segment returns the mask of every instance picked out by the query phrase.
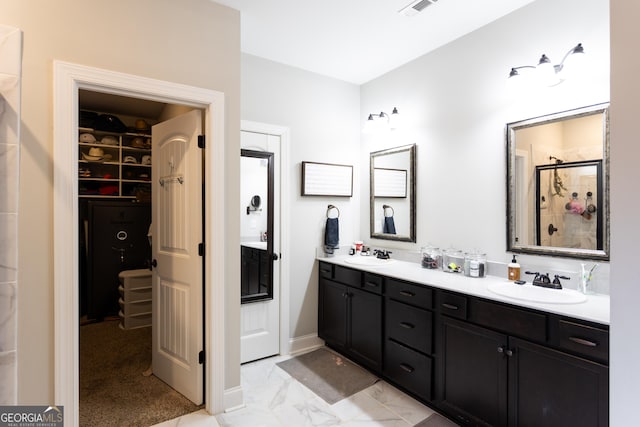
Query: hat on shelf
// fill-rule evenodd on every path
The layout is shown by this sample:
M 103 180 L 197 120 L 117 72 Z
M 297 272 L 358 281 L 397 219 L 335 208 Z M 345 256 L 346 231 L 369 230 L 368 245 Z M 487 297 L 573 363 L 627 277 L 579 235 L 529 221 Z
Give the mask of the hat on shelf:
M 127 129 L 123 122 L 117 117 L 113 115 L 107 114 L 101 114 L 95 119 L 94 128 L 98 130 L 109 132 L 122 133 L 126 132 Z
M 143 138 L 139 137 L 136 137 L 131 140 L 131 147 L 136 148 L 146 148 L 146 146 Z
M 129 155 L 124 157 L 123 163 L 133 163 L 137 164 L 138 163 L 136 158 L 133 156 Z
M 88 133 L 82 133 L 81 135 L 80 133 L 79 141 L 85 143 L 94 143 L 96 142 L 96 138 L 92 134 Z
M 100 141 L 102 143 L 106 145 L 118 145 L 118 140 L 114 136 L 106 135 L 108 136 L 103 136 Z
M 143 155 L 141 160 L 141 164 L 144 165 L 150 165 L 152 164 L 151 159 L 151 155 Z
M 135 130 L 138 132 L 145 132 L 149 130 L 149 126 L 147 122 L 146 121 L 142 119 L 139 119 L 135 121 Z
M 109 154 L 105 154 L 103 148 L 95 147 L 91 147 L 88 152 L 82 152 L 82 157 L 83 155 L 84 160 L 91 161 L 102 161 L 109 160 L 113 157 Z

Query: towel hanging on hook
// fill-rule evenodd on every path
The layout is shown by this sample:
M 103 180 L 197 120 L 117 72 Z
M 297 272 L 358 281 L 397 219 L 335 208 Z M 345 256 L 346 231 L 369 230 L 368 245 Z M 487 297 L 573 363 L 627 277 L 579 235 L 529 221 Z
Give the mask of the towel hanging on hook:
M 395 224 L 394 219 L 394 209 L 389 205 L 383 205 L 383 214 L 384 218 L 383 223 L 383 234 L 396 234 Z M 387 211 L 389 208 L 391 211 L 391 215 L 387 217 Z
M 325 253 L 329 255 L 333 254 L 335 249 L 339 247 L 339 220 L 338 220 L 340 213 L 339 209 L 333 205 L 328 205 L 326 216 L 327 217 L 325 227 Z M 337 216 L 333 217 L 329 217 L 330 211 L 334 210 L 334 208 L 337 212 Z

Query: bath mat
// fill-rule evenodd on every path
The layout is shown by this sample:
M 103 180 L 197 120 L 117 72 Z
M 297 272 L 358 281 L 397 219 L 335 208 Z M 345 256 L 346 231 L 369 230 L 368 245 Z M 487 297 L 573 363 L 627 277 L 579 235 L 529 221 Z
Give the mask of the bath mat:
M 430 416 L 426 419 L 415 425 L 414 427 L 457 427 L 459 425 L 439 414 L 435 413 Z
M 316 350 L 276 364 L 328 403 L 333 404 L 370 386 L 377 382 L 378 378 L 369 372 L 326 348 L 321 348 Z

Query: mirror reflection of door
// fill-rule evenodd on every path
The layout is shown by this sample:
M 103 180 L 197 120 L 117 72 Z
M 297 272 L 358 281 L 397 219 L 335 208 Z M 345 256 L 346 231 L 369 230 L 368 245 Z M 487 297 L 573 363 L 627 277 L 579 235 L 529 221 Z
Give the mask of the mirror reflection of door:
M 241 155 L 241 300 L 242 304 L 273 298 L 273 267 L 274 255 L 272 234 L 273 230 L 273 206 L 274 176 L 273 153 L 242 149 Z

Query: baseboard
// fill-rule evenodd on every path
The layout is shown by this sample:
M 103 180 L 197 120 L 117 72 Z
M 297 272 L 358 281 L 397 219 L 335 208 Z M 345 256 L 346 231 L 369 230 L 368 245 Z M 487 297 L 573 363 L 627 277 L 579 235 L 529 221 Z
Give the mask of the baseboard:
M 228 412 L 239 409 L 244 407 L 242 387 L 240 386 L 239 386 L 224 390 L 224 411 Z
M 297 337 L 293 338 L 289 340 L 289 353 L 291 356 L 295 356 L 299 354 L 305 353 L 320 347 L 324 346 L 324 341 L 315 334 L 310 334 L 305 336 Z

